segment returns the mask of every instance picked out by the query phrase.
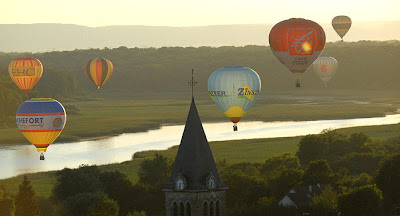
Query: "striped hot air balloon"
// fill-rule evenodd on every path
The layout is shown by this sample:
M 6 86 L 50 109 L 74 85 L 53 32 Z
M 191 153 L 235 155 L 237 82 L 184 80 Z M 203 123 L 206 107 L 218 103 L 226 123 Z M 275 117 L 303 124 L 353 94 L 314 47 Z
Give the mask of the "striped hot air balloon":
M 327 87 L 327 85 L 328 81 L 332 79 L 332 78 L 335 74 L 338 68 L 338 63 L 336 59 L 332 57 L 320 57 L 313 63 L 313 67 L 314 71 L 320 78 L 323 82 L 325 87 Z
M 349 30 L 352 24 L 352 23 L 351 19 L 347 16 L 341 15 L 342 16 L 337 16 L 333 18 L 332 23 L 332 25 L 334 29 L 341 38 L 343 42 L 343 38 Z
M 93 82 L 98 88 L 100 90 L 104 84 L 105 84 L 112 74 L 113 70 L 113 65 L 111 61 L 107 59 L 103 58 L 96 58 L 89 60 L 85 65 L 85 73 L 89 80 Z
M 314 61 L 320 54 L 324 48 L 326 39 L 324 30 L 320 25 L 313 21 L 299 18 L 294 18 L 282 21 L 276 24 L 271 30 L 269 36 L 269 41 L 271 50 L 281 63 L 285 65 L 293 74 L 302 74 Z
M 208 82 L 208 88 L 210 96 L 216 104 L 234 124 L 234 130 L 238 130 L 236 125 L 245 114 L 254 104 L 261 90 L 261 82 L 257 73 L 252 69 L 245 67 L 225 67 L 217 70 L 210 75 Z
M 30 143 L 32 143 L 37 149 L 40 153 L 46 152 L 48 146 L 53 143 L 62 131 L 65 125 L 66 121 L 66 113 L 64 107 L 57 101 L 53 99 L 47 98 L 35 98 L 26 101 L 20 105 L 17 111 L 16 116 L 16 122 L 20 131 Z
M 10 76 L 16 85 L 27 94 L 34 87 L 41 77 L 43 72 L 43 68 L 42 64 L 38 59 L 30 57 L 23 57 L 21 58 L 17 58 L 12 61 L 9 65 L 8 71 Z

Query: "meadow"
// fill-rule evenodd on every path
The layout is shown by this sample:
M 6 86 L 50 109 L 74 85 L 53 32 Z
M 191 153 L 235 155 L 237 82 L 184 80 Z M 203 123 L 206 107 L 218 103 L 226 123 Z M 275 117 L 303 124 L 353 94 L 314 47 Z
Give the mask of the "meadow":
M 62 133 L 56 142 L 70 142 L 88 138 L 107 136 L 130 132 L 142 132 L 151 129 L 159 128 L 163 124 L 184 124 L 186 119 L 190 101 L 190 96 L 185 99 L 177 97 L 173 99 L 163 99 L 147 97 L 149 99 L 121 99 L 99 98 L 95 100 L 83 101 L 72 101 L 62 102 L 67 109 L 67 123 Z M 397 104 L 383 103 L 359 104 L 351 102 L 341 101 L 326 103 L 311 103 L 305 99 L 294 101 L 289 101 L 278 96 L 271 98 L 271 94 L 260 98 L 251 110 L 246 114 L 242 120 L 251 121 L 251 120 L 266 121 L 293 121 L 359 118 L 383 116 L 388 113 L 394 112 L 397 108 Z M 207 97 L 203 96 L 196 100 L 196 104 L 200 115 L 203 122 L 229 121 L 211 100 Z M 0 144 L 19 144 L 27 142 L 16 127 L 0 129 Z M 69 112 L 68 107 L 73 107 L 75 111 Z

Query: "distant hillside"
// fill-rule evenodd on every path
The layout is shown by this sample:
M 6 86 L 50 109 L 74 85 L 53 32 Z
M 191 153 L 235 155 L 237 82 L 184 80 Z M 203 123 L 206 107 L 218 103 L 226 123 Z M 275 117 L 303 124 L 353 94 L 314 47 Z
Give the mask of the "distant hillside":
M 145 48 L 152 47 L 169 47 L 173 46 L 188 47 L 213 46 L 211 47 L 228 46 L 234 46 L 257 45 L 264 46 L 268 45 L 268 36 L 273 24 L 257 25 L 224 25 L 189 27 L 171 27 L 149 26 L 115 26 L 97 27 L 95 28 L 83 26 L 67 24 L 0 24 L 1 40 L 0 52 L 41 52 L 96 48 L 116 48 L 121 46 Z M 387 40 L 400 39 L 400 21 L 380 22 L 355 22 L 349 32 L 345 37 L 345 41 L 374 40 Z M 327 41 L 337 41 L 340 39 L 336 34 L 330 24 L 322 24 L 327 36 Z
M 123 47 L 111 49 L 95 49 L 29 54 L 24 53 L 0 55 L 0 74 L 7 76 L 7 66 L 12 59 L 18 56 L 33 56 L 39 58 L 44 66 L 44 74 L 38 85 L 41 94 L 46 96 L 47 84 L 52 77 L 58 81 L 57 76 L 51 76 L 56 68 L 69 71 L 77 82 L 78 87 L 95 93 L 95 88 L 85 75 L 83 69 L 86 61 L 94 57 L 104 57 L 110 59 L 115 67 L 113 75 L 103 88 L 107 92 L 113 91 L 133 95 L 138 95 L 143 92 L 188 92 L 187 82 L 190 78 L 191 68 L 195 70 L 198 83 L 197 91 L 207 92 L 207 81 L 212 72 L 222 67 L 229 66 L 247 66 L 258 72 L 262 81 L 262 91 L 272 89 L 294 89 L 294 82 L 295 78 L 274 56 L 269 47 L 263 46 L 246 46 L 244 47 L 221 47 L 217 48 L 207 47 L 194 48 L 190 47 L 184 48 L 180 47 L 158 48 L 129 48 Z M 342 42 L 328 43 L 321 56 L 334 56 L 339 61 L 339 68 L 337 74 L 329 83 L 329 89 L 389 90 L 400 90 L 400 63 L 399 59 L 400 53 L 400 41 L 389 41 L 381 42 L 362 41 L 358 42 Z M 304 89 L 323 89 L 323 84 L 310 67 L 301 78 Z

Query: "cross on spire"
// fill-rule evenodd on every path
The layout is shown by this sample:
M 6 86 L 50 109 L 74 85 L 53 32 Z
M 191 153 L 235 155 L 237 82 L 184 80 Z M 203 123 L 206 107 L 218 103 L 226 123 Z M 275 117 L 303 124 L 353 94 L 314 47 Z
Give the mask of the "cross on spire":
M 193 91 L 194 87 L 197 83 L 198 82 L 194 80 L 194 71 L 192 68 L 192 77 L 190 81 L 187 83 L 191 86 L 192 90 L 192 98 L 193 96 Z

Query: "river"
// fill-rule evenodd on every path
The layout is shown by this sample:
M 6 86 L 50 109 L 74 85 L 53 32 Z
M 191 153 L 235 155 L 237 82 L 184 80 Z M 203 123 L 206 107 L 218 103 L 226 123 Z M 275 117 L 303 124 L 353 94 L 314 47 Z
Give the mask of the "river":
M 97 165 L 121 162 L 130 160 L 134 152 L 149 150 L 159 150 L 166 149 L 174 145 L 178 145 L 182 136 L 184 125 L 164 125 L 159 129 L 151 130 L 147 132 L 123 134 L 100 140 L 52 144 L 45 154 L 47 160 L 39 161 L 39 154 L 32 145 L 2 145 L 0 148 L 0 179 L 12 177 L 20 174 L 54 170 L 59 170 L 66 167 L 71 168 L 76 168 L 82 164 Z M 239 123 L 239 132 L 232 132 L 232 123 L 228 122 L 208 123 L 202 123 L 209 142 L 210 141 L 234 140 L 264 138 L 289 137 L 320 133 L 323 129 L 334 129 L 350 127 L 363 126 L 395 124 L 400 123 L 400 114 L 391 114 L 384 117 L 364 118 L 333 120 L 299 121 L 270 122 L 252 121 Z

